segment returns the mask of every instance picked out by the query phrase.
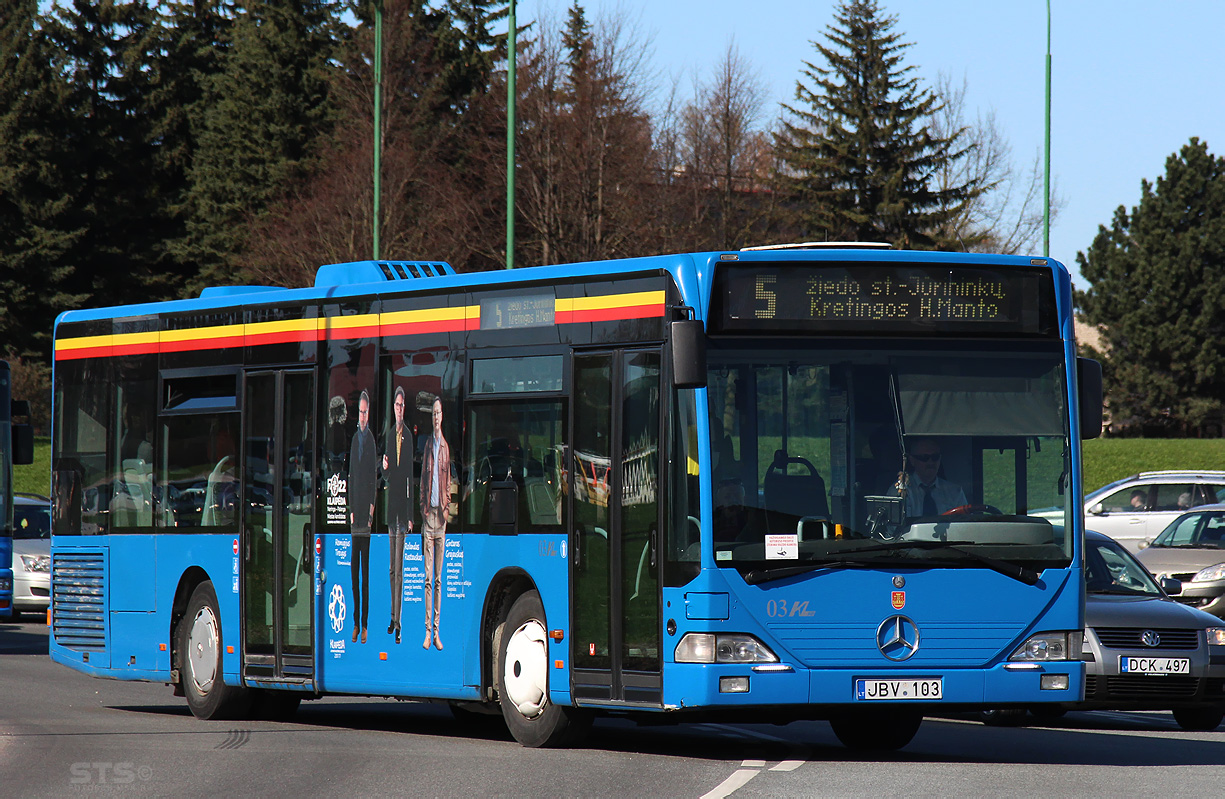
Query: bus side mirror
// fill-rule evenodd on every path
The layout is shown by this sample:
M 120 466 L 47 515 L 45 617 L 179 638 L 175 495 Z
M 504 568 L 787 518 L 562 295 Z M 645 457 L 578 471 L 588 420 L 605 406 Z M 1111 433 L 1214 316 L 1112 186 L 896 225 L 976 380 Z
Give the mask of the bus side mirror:
M 698 320 L 678 320 L 670 323 L 671 335 L 671 352 L 673 384 L 677 388 L 702 388 L 706 387 L 707 373 L 705 336 L 703 324 Z
M 28 465 L 34 462 L 34 443 L 33 428 L 29 425 L 21 424 L 11 426 L 12 439 L 13 463 L 19 465 Z
M 1103 385 L 1101 364 L 1093 359 L 1077 357 L 1077 375 L 1079 388 L 1078 401 L 1081 435 L 1081 439 L 1093 439 L 1101 435 L 1103 412 Z
M 13 463 L 19 465 L 25 465 L 32 464 L 34 458 L 33 427 L 28 424 L 11 424 Z M 10 418 L 22 416 L 29 418 L 31 414 L 30 406 L 28 400 L 10 400 Z

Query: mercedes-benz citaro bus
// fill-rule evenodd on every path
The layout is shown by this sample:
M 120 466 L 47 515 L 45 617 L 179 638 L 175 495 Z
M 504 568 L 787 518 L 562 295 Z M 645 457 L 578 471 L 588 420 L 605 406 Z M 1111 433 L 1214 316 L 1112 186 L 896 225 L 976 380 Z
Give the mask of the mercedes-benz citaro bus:
M 201 719 L 291 715 L 302 701 L 337 693 L 448 701 L 459 716 L 500 711 L 516 740 L 533 747 L 571 742 L 601 713 L 652 721 L 828 719 L 848 746 L 891 750 L 908 744 L 925 714 L 1080 700 L 1084 685 L 1080 439 L 1101 429 L 1101 371 L 1075 355 L 1069 273 L 1058 261 L 1038 258 L 900 251 L 864 245 L 802 245 L 459 274 L 442 262 L 369 261 L 320 267 L 314 288 L 211 287 L 197 299 L 64 313 L 55 325 L 52 658 L 92 676 L 167 682 Z M 1064 507 L 1062 519 L 1034 518 L 1028 509 Z

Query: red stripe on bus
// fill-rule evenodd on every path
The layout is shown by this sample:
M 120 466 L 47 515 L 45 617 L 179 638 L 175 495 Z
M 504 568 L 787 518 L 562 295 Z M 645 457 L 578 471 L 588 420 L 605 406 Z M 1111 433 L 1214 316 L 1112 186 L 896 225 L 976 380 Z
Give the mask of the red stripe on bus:
M 568 321 L 574 323 L 612 321 L 660 317 L 664 315 L 664 305 L 655 305 L 618 307 L 601 309 L 577 310 L 573 311 Z

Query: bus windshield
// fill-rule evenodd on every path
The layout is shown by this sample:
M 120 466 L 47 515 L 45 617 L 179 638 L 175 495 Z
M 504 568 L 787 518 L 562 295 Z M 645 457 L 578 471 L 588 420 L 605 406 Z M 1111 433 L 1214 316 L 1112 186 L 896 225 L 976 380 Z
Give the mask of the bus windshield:
M 708 392 L 714 496 L 713 540 L 717 565 L 760 569 L 821 562 L 845 566 L 982 566 L 985 557 L 1037 568 L 1068 565 L 1073 548 L 1062 534 L 1070 472 L 1064 357 L 1057 342 L 840 340 L 755 340 L 715 340 L 710 343 Z M 1041 507 L 1044 519 L 1028 514 Z

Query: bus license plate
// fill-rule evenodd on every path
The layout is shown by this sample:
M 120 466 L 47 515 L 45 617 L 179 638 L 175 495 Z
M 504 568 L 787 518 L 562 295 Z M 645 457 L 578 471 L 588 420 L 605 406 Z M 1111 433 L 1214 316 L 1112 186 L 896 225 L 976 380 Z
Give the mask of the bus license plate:
M 1146 674 L 1153 675 L 1176 674 L 1189 674 L 1190 658 L 1133 657 L 1123 656 L 1120 659 L 1120 672 L 1128 674 Z
M 942 678 L 936 678 L 904 679 L 857 679 L 855 685 L 856 700 L 942 700 Z

